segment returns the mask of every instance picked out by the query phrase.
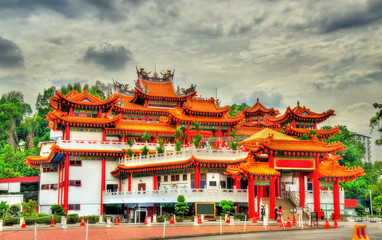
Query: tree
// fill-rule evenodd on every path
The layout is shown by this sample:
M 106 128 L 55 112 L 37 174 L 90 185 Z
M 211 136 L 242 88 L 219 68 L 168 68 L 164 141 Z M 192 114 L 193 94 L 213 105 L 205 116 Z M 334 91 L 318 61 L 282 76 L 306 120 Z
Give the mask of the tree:
M 50 111 L 51 107 L 49 103 L 51 97 L 55 95 L 56 88 L 53 86 L 47 89 L 44 89 L 43 93 L 40 93 L 38 94 L 35 106 L 37 111 L 37 114 L 42 117 L 45 118 L 45 117 L 49 111 Z
M 52 214 L 62 216 L 66 215 L 65 214 L 65 213 L 62 206 L 58 204 L 53 204 L 51 207 Z
M 150 133 L 149 135 L 147 131 L 145 131 L 141 137 L 143 141 L 147 143 L 147 142 L 151 137 Z
M 178 203 L 175 206 L 175 214 L 183 217 L 185 215 L 189 212 L 189 207 L 187 203 L 185 201 L 185 197 L 183 195 L 179 195 L 177 199 Z
M 24 207 L 23 211 L 23 215 L 27 217 L 32 217 L 30 216 L 36 215 L 36 213 L 37 201 L 31 200 L 31 199 L 27 202 L 23 201 L 22 203 L 23 209 Z
M 20 206 L 20 204 L 13 204 L 9 207 L 8 212 L 11 216 L 12 216 L 19 213 L 21 209 Z
M 180 127 L 181 126 L 177 126 L 176 130 L 175 139 L 175 151 L 180 151 L 182 147 L 183 143 L 183 135 L 184 135 Z
M 229 146 L 231 150 L 237 150 L 238 145 L 239 143 L 237 141 L 236 136 L 236 132 L 237 128 L 235 126 L 235 129 L 234 127 L 229 135 L 233 138 L 233 140 L 229 142 Z
M 9 207 L 6 203 L 6 201 L 1 201 L 0 206 L 0 219 L 2 219 L 5 215 L 7 212 Z
M 193 125 L 195 130 L 196 130 L 196 134 L 192 140 L 193 145 L 194 143 L 195 148 L 199 148 L 201 145 L 200 143 L 202 139 L 202 137 L 199 133 L 200 129 L 200 122 L 193 121 Z
M 312 136 L 316 136 L 318 138 L 319 136 L 315 133 L 318 131 L 314 130 L 310 130 L 309 134 L 304 133 L 303 136 L 301 136 L 297 139 L 302 140 L 311 140 L 312 138 Z
M 161 154 L 165 152 L 165 148 L 163 139 L 159 138 L 158 139 L 158 144 L 159 144 L 156 148 L 156 149 L 159 155 L 160 154 Z
M 243 110 L 246 109 L 250 108 L 250 106 L 246 103 L 242 103 L 239 105 L 235 104 L 231 105 L 230 111 L 227 113 L 232 117 L 236 117 L 238 112 Z
M 221 207 L 224 214 L 228 214 L 230 215 L 234 212 L 230 212 L 234 209 L 234 205 L 233 201 L 230 200 L 226 201 L 228 200 L 223 200 L 219 203 L 219 207 Z
M 372 201 L 373 209 L 374 209 L 379 213 L 377 214 L 381 215 L 382 209 L 382 196 L 376 196 L 378 197 L 374 197 Z
M 373 131 L 376 127 L 380 125 L 380 122 L 382 118 L 382 104 L 374 103 L 373 106 L 374 108 L 378 109 L 374 116 L 370 119 L 370 123 L 371 131 Z M 382 145 L 382 134 L 381 137 L 374 142 L 378 145 Z M 382 132 L 382 127 L 378 127 L 378 130 L 381 134 Z
M 144 146 L 140 149 L 142 153 L 142 155 L 148 155 L 149 151 L 149 147 L 148 149 L 147 145 Z
M 364 206 L 360 204 L 361 205 L 357 205 L 357 208 L 356 206 L 355 210 L 357 214 L 357 216 L 365 216 L 366 214 L 365 208 Z

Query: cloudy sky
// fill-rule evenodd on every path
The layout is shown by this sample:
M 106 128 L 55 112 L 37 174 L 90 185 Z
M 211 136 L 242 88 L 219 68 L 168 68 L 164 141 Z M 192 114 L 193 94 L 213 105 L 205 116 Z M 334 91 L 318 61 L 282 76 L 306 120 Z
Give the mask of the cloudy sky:
M 34 105 L 37 93 L 53 85 L 57 87 L 73 82 L 92 83 L 98 80 L 111 83 L 113 78 L 118 81 L 132 84 L 136 77 L 135 66 L 144 67 L 147 71 L 175 69 L 175 84 L 185 88 L 192 84 L 197 84 L 198 93 L 205 97 L 215 96 L 216 92 L 223 105 L 228 104 L 246 102 L 251 106 L 258 97 L 265 106 L 274 107 L 283 112 L 287 106 L 295 107 L 297 100 L 317 113 L 332 109 L 338 114 L 326 123 L 333 125 L 340 124 L 347 125 L 349 129 L 370 136 L 369 120 L 375 111 L 371 104 L 375 102 L 382 102 L 382 0 L 292 1 L 240 1 L 196 1 L 82 0 L 1 0 L 0 5 L 0 94 L 13 90 L 21 90 L 30 104 Z M 377 148 L 373 143 L 373 157 L 382 160 L 382 147 Z

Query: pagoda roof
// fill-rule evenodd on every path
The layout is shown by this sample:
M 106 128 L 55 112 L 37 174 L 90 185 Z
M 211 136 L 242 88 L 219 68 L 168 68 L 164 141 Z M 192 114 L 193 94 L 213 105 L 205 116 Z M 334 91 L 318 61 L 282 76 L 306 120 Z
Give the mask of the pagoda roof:
M 251 175 L 260 176 L 269 176 L 267 177 L 275 176 L 279 176 L 282 174 L 273 168 L 269 167 L 269 163 L 267 162 L 256 162 L 251 154 L 250 153 L 246 162 L 242 163 L 238 166 L 231 166 L 227 167 L 225 175 L 229 175 L 238 176 L 244 175 L 246 177 Z
M 312 140 L 300 140 L 273 130 L 271 129 L 265 129 L 244 140 L 239 143 L 246 149 L 256 152 L 264 150 L 265 151 L 284 153 L 291 152 L 302 152 L 302 154 L 323 153 L 329 153 L 339 151 L 344 151 L 344 145 L 340 142 L 328 144 L 324 142 L 320 141 L 313 135 Z
M 51 98 L 49 102 L 53 109 L 57 110 L 61 110 L 59 108 L 59 102 L 61 102 L 65 105 L 85 108 L 94 109 L 102 107 L 107 107 L 112 106 L 118 99 L 119 97 L 116 93 L 111 96 L 106 100 L 102 100 L 98 97 L 95 97 L 86 91 L 86 88 L 84 88 L 83 92 L 79 93 L 74 89 L 72 91 L 65 95 L 60 92 L 61 91 L 56 90 L 56 95 L 55 95 Z
M 267 108 L 264 106 L 259 102 L 259 98 L 257 98 L 257 102 L 250 108 L 248 109 L 244 109 L 243 113 L 244 113 L 245 116 L 254 115 L 263 115 L 267 114 L 271 116 L 274 116 L 279 114 L 279 111 L 274 109 L 275 108 Z
M 244 122 L 240 124 L 240 127 L 247 128 L 262 128 L 260 129 L 267 128 L 277 129 L 281 130 L 281 127 L 277 124 L 270 122 L 251 122 L 253 123 L 248 122 Z
M 43 156 L 45 157 L 39 156 L 28 156 L 26 159 L 25 164 L 26 164 L 31 167 L 37 167 L 41 165 L 41 164 L 48 163 L 49 161 L 49 156 Z
M 204 113 L 208 114 L 212 113 L 213 114 L 217 114 L 221 115 L 221 114 L 229 111 L 230 110 L 230 106 L 218 107 L 215 99 L 211 97 L 210 99 L 192 98 L 188 98 L 186 102 L 183 105 L 183 109 L 188 113 Z
M 116 168 L 110 173 L 115 176 L 123 172 L 139 172 L 159 170 L 167 170 L 185 168 L 197 165 L 204 167 L 224 167 L 232 165 L 239 164 L 246 160 L 247 157 L 228 161 L 226 160 L 208 159 L 204 159 L 196 158 L 194 155 L 189 158 L 175 161 L 167 162 L 159 162 L 149 163 L 138 165 L 129 166 L 124 164 L 118 164 Z
M 213 116 L 210 117 L 206 116 L 196 116 L 186 115 L 184 111 L 184 110 L 176 108 L 175 109 L 171 109 L 169 112 L 169 116 L 167 117 L 161 117 L 160 121 L 165 122 L 178 121 L 182 123 L 190 123 L 195 122 L 193 121 L 199 122 L 202 124 L 220 124 L 218 123 L 225 125 L 235 125 L 237 124 L 244 119 L 244 116 L 240 111 L 237 115 L 237 117 L 233 117 L 229 116 L 227 112 L 223 113 L 221 117 L 217 117 Z
M 116 124 L 115 128 L 106 128 L 105 130 L 108 132 L 113 132 L 134 133 L 142 133 L 146 131 L 149 133 L 160 133 L 168 135 L 174 135 L 176 131 L 176 127 L 173 125 L 168 124 L 164 123 L 154 122 L 131 121 L 130 121 L 122 120 Z
M 330 137 L 337 133 L 341 132 L 340 131 L 339 127 L 334 127 L 328 130 L 320 129 L 310 129 L 294 128 L 289 125 L 285 128 L 285 133 L 289 135 L 297 136 L 299 137 L 304 135 L 305 134 L 309 134 L 312 130 L 316 132 L 317 136 L 318 134 L 320 139 L 321 139 Z
M 46 119 L 50 122 L 49 124 L 49 128 L 53 130 L 57 130 L 58 128 L 58 123 L 60 124 L 73 126 L 86 127 L 107 127 L 115 125 L 121 118 L 120 114 L 111 118 L 107 117 L 101 118 L 95 118 L 73 117 L 69 117 L 66 112 L 57 111 L 53 111 L 48 113 Z
M 168 114 L 168 111 L 172 108 L 162 108 L 148 107 L 132 102 L 134 98 L 134 96 L 120 95 L 120 100 L 122 101 L 118 101 L 114 106 L 115 111 L 128 112 L 132 112 L 137 113 L 142 112 L 149 113 Z
M 347 168 L 346 166 L 342 166 L 337 162 L 342 158 L 338 155 L 326 155 L 322 162 L 319 164 L 318 169 L 318 173 L 321 178 L 325 178 L 327 182 L 329 177 L 331 181 L 332 179 L 330 178 L 337 178 L 340 180 L 347 181 L 351 179 L 354 179 L 359 176 L 364 176 L 365 174 L 363 168 L 359 166 Z
M 302 108 L 299 104 L 299 100 L 296 107 L 292 109 L 288 106 L 284 114 L 280 116 L 273 116 L 267 115 L 266 114 L 265 119 L 271 122 L 278 123 L 282 123 L 288 120 L 289 119 L 294 119 L 304 121 L 310 121 L 319 123 L 324 121 L 331 116 L 334 116 L 334 110 L 331 109 L 327 111 L 320 113 L 316 113 L 312 111 L 304 106 Z

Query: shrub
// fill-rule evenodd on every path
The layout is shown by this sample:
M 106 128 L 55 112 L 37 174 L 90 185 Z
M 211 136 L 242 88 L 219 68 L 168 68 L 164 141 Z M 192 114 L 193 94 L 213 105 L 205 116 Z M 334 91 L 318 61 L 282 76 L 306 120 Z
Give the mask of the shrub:
M 248 219 L 248 215 L 246 219 L 246 214 L 242 213 L 235 213 L 234 216 L 235 219 L 238 219 L 243 220 Z
M 0 206 L 0 218 L 3 218 L 7 212 L 9 207 L 6 203 L 6 201 L 1 201 Z
M 20 208 L 20 204 L 14 204 L 10 206 L 8 210 L 8 212 L 12 215 L 19 213 L 21 209 Z
M 157 222 L 164 222 L 164 219 L 166 219 L 166 221 L 170 221 L 171 216 L 169 215 L 161 215 L 157 216 Z
M 42 217 L 51 216 L 49 214 L 43 213 L 38 213 L 38 217 Z
M 357 205 L 357 208 L 356 206 L 355 210 L 357 214 L 357 216 L 366 216 L 366 212 L 364 206 L 360 204 L 361 205 Z
M 18 217 L 13 217 L 7 216 L 5 217 L 4 217 L 3 221 L 3 225 L 8 225 L 19 224 L 20 220 Z
M 79 214 L 69 214 L 67 217 L 67 221 L 68 225 L 70 223 L 74 223 L 79 222 L 78 215 Z
M 50 209 L 51 209 L 52 213 L 52 214 L 57 215 L 64 216 L 65 214 L 65 213 L 62 206 L 58 204 L 53 204 L 55 205 L 52 205 Z
M 84 221 L 87 222 L 87 221 L 92 222 L 98 222 L 99 220 L 99 216 L 93 215 L 89 215 L 91 216 L 84 216 Z M 79 219 L 81 219 L 80 217 Z
M 183 217 L 181 216 L 176 216 L 176 222 L 183 222 Z
M 46 216 L 44 217 L 25 217 L 25 221 L 27 225 L 32 225 L 36 223 L 37 224 L 50 224 L 51 222 L 52 217 L 50 216 Z
M 31 199 L 30 198 L 28 202 L 23 201 L 22 203 L 23 209 L 24 207 L 23 211 L 23 215 L 27 217 L 34 216 L 32 215 L 37 215 L 36 213 L 37 201 Z

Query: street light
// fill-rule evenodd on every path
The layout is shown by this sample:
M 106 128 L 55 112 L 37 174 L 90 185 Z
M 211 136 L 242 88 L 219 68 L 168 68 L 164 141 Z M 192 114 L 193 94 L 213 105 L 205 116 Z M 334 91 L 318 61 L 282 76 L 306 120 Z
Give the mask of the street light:
M 370 202 L 371 214 L 372 216 L 373 214 L 372 201 L 371 190 L 369 189 Z

